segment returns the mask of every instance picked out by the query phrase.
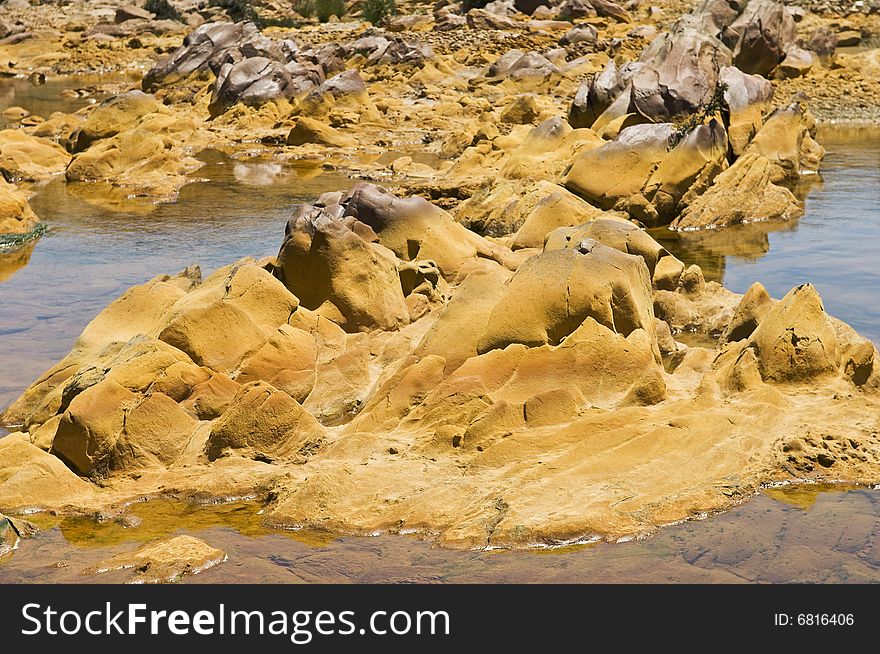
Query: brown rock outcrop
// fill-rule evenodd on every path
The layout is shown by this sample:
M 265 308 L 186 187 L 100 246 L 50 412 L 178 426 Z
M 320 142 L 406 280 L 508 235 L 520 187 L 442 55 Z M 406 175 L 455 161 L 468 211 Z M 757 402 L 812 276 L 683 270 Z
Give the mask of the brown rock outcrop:
M 718 175 L 707 191 L 693 201 L 672 224 L 672 228 L 681 230 L 709 228 L 766 220 L 786 220 L 799 216 L 803 211 L 802 205 L 788 188 L 772 183 L 775 167 L 765 158 L 755 153 L 747 153 L 742 156 L 726 171 Z M 737 198 L 736 203 L 729 200 L 733 197 Z

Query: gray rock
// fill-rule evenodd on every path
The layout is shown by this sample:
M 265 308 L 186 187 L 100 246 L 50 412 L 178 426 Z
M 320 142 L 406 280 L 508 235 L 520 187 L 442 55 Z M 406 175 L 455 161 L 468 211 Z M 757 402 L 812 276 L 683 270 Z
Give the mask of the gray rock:
M 423 66 L 426 61 L 434 58 L 434 53 L 430 46 L 426 44 L 406 41 L 401 38 L 394 38 L 383 51 L 377 51 L 368 57 L 367 63 L 371 65 L 379 64 Z
M 514 49 L 504 54 L 489 67 L 487 76 L 491 78 L 504 78 L 521 79 L 529 77 L 546 77 L 552 74 L 560 72 L 558 67 L 543 55 L 534 52 L 526 53 Z
M 295 57 L 298 61 L 305 62 L 309 62 L 318 66 L 324 71 L 325 76 L 334 74 L 345 69 L 345 59 L 350 56 L 347 50 L 337 44 L 331 43 L 327 43 L 315 49 L 306 50 L 299 53 Z
M 786 9 L 792 18 L 796 22 L 801 22 L 806 16 L 806 11 L 804 8 L 797 6 L 787 6 Z
M 485 11 L 502 16 L 514 16 L 519 10 L 515 5 L 514 0 L 494 0 L 486 4 L 482 7 Z
M 345 47 L 345 50 L 350 53 L 349 57 L 354 54 L 360 54 L 368 57 L 378 51 L 384 51 L 388 46 L 390 42 L 387 38 L 377 34 L 374 34 L 361 37 Z
M 559 45 L 571 45 L 579 43 L 596 43 L 598 39 L 598 33 L 595 27 L 591 25 L 581 25 L 573 28 L 561 37 L 559 41 Z
M 31 32 L 23 31 L 19 32 L 15 32 L 4 38 L 0 39 L 0 45 L 13 45 L 22 42 L 31 38 L 34 36 Z
M 838 36 L 829 28 L 823 26 L 815 30 L 810 37 L 806 45 L 807 49 L 815 53 L 823 64 L 828 64 L 833 60 L 838 42 Z
M 520 26 L 519 22 L 506 16 L 491 13 L 483 9 L 472 9 L 466 13 L 465 17 L 469 28 L 477 30 L 516 30 Z
M 786 48 L 794 43 L 796 36 L 796 28 L 794 20 L 782 3 L 771 0 L 752 0 L 736 20 L 728 27 L 722 28 L 721 39 L 733 52 L 733 63 L 744 72 L 751 74 L 768 75 L 784 59 Z
M 336 56 L 346 59 L 354 55 L 359 54 L 366 57 L 368 65 L 386 64 L 395 65 L 408 65 L 423 66 L 424 62 L 435 57 L 432 49 L 426 44 L 406 40 L 400 37 L 380 34 L 374 32 L 365 35 L 351 43 L 336 47 Z M 330 49 L 328 48 L 323 51 L 329 55 Z
M 693 16 L 697 17 L 704 31 L 709 34 L 717 35 L 725 25 L 729 25 L 734 22 L 741 12 L 744 3 L 739 0 L 705 0 L 705 2 L 693 12 Z
M 812 53 L 797 46 L 792 45 L 787 48 L 785 57 L 781 63 L 776 67 L 776 75 L 781 78 L 793 78 L 803 76 L 813 67 L 814 61 Z
M 153 92 L 160 87 L 186 78 L 193 74 L 213 72 L 217 74 L 231 49 L 255 39 L 259 42 L 263 37 L 252 23 L 215 22 L 205 24 L 197 28 L 185 37 L 181 46 L 165 61 L 159 64 L 146 73 L 142 83 L 144 90 Z
M 620 97 L 626 88 L 629 92 L 631 78 L 645 65 L 637 62 L 630 62 L 619 68 L 612 59 L 600 74 L 584 81 L 580 86 L 570 107 L 568 117 L 569 123 L 576 128 L 591 127 L 599 117 L 609 109 L 616 98 Z M 625 101 L 624 114 L 629 105 L 628 93 Z
M 83 38 L 90 38 L 96 36 L 103 36 L 117 38 L 122 38 L 131 36 L 135 34 L 135 29 L 137 21 L 133 21 L 126 24 L 98 23 L 83 32 Z
M 640 25 L 630 30 L 627 34 L 628 37 L 633 38 L 653 39 L 657 35 L 658 31 L 656 27 L 652 25 Z
M 136 19 L 145 20 L 151 20 L 156 17 L 152 13 L 134 5 L 122 5 L 116 8 L 114 20 L 118 24 L 130 20 Z
M 731 53 L 718 39 L 700 32 L 687 21 L 682 20 L 672 30 L 657 37 L 639 58 L 644 65 L 632 79 L 632 95 L 631 108 L 651 121 L 660 122 L 693 112 L 712 97 L 717 83 L 719 69 L 731 63 Z
M 221 114 L 237 103 L 253 106 L 258 106 L 278 98 L 290 99 L 305 94 L 323 81 L 323 73 L 316 66 L 305 66 L 296 62 L 291 62 L 286 65 L 278 61 L 264 57 L 249 57 L 234 63 L 227 63 L 222 66 L 214 86 L 209 110 L 212 116 Z
M 589 0 L 565 0 L 559 9 L 559 16 L 566 19 L 574 19 L 595 17 L 599 14 Z
M 448 7 L 443 7 L 434 11 L 435 29 L 439 31 L 450 31 L 462 28 L 467 26 L 467 22 L 465 16 L 450 11 Z
M 335 99 L 341 97 L 348 95 L 359 95 L 367 92 L 367 86 L 357 70 L 349 70 L 336 75 L 322 83 L 318 89 L 320 93 L 332 95 Z
M 627 10 L 610 0 L 589 0 L 596 11 L 598 16 L 611 18 L 619 22 L 628 23 L 632 22 L 632 18 Z

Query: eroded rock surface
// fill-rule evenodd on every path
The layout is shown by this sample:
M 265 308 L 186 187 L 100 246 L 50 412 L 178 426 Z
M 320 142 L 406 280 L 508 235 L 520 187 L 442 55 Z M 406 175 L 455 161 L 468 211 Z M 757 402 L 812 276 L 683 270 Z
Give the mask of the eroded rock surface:
M 586 533 L 616 536 L 640 532 L 698 510 L 718 508 L 767 481 L 816 470 L 814 451 L 785 449 L 781 442 L 818 429 L 847 433 L 854 447 L 874 447 L 873 428 L 852 418 L 877 409 L 880 381 L 874 346 L 826 314 L 816 290 L 805 284 L 776 302 L 759 285 L 741 297 L 704 278 L 699 267 L 679 261 L 623 215 L 608 213 L 574 226 L 547 225 L 544 248 L 515 251 L 469 232 L 442 210 L 419 198 L 400 198 L 379 187 L 363 183 L 347 193 L 330 193 L 295 210 L 277 260 L 242 260 L 201 280 L 197 270 L 156 278 L 117 299 L 89 325 L 69 355 L 27 390 L 2 418 L 24 430 L 0 441 L 0 460 L 11 474 L 0 474 L 0 508 L 87 507 L 171 485 L 183 494 L 262 492 L 272 497 L 265 516 L 271 526 L 305 525 L 357 533 L 379 529 L 437 530 L 448 545 L 519 544 Z M 829 475 L 871 476 L 875 461 L 849 454 L 837 451 Z M 714 350 L 675 342 L 684 329 L 720 337 Z M 834 410 L 824 417 L 801 409 L 834 398 Z M 173 579 L 181 571 L 155 573 L 145 558 L 149 579 Z M 669 459 L 690 463 L 669 468 Z
M 395 19 L 385 31 L 351 22 L 292 30 L 229 22 L 220 11 L 185 11 L 188 32 L 135 13 L 92 20 L 65 48 L 95 61 L 128 50 L 169 53 L 150 67 L 139 90 L 123 90 L 75 112 L 36 117 L 13 107 L 3 117 L 15 126 L 0 133 L 0 187 L 0 232 L 29 233 L 38 221 L 26 202 L 31 183 L 62 173 L 71 189 L 102 182 L 125 194 L 170 201 L 199 167 L 192 155 L 212 146 L 239 156 L 268 152 L 273 165 L 309 162 L 357 180 L 290 208 L 290 217 L 274 256 L 231 263 L 203 278 L 196 267 L 130 288 L 90 322 L 67 356 L 41 376 L 1 416 L 16 432 L 0 440 L 0 510 L 96 511 L 113 503 L 168 491 L 189 500 L 249 495 L 264 500 L 267 525 L 358 533 L 405 530 L 435 534 L 442 543 L 463 548 L 552 542 L 585 535 L 628 536 L 736 502 L 767 482 L 799 478 L 878 480 L 877 414 L 880 388 L 875 346 L 829 315 L 809 280 L 776 301 L 758 283 L 741 296 L 706 278 L 699 266 L 671 255 L 643 228 L 718 229 L 737 223 L 794 219 L 803 208 L 789 187 L 818 168 L 824 155 L 806 97 L 793 86 L 853 65 L 824 32 L 795 33 L 794 13 L 768 0 L 706 2 L 676 21 L 649 8 L 595 0 L 495 3 L 464 13 L 451 4 L 417 20 Z M 102 564 L 102 568 L 135 567 L 138 581 L 170 581 L 223 558 L 205 543 L 174 540 Z M 686 346 L 684 332 L 694 332 L 706 346 Z M 857 66 L 874 71 L 871 55 L 859 55 Z

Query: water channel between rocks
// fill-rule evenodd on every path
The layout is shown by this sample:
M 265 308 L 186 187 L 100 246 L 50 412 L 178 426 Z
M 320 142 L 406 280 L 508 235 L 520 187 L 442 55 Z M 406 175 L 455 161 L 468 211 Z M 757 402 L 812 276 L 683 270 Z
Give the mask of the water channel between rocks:
M 383 535 L 374 538 L 268 532 L 259 527 L 258 507 L 247 503 L 217 507 L 186 507 L 164 500 L 133 506 L 132 513 L 144 513 L 141 525 L 133 528 L 81 518 L 60 520 L 41 517 L 45 529 L 0 563 L 0 581 L 109 581 L 125 579 L 125 572 L 86 578 L 80 572 L 102 559 L 160 535 L 189 532 L 228 552 L 229 561 L 191 579 L 195 581 L 525 581 L 803 581 L 834 582 L 880 580 L 880 492 L 866 489 L 831 490 L 820 486 L 774 489 L 725 514 L 664 529 L 648 540 L 622 544 L 598 544 L 539 552 L 465 552 L 445 550 L 415 538 Z M 243 257 L 276 254 L 292 204 L 353 183 L 345 175 L 310 164 L 290 165 L 266 157 L 238 160 L 210 151 L 201 153 L 205 166 L 195 175 L 202 179 L 183 188 L 176 203 L 154 206 L 130 202 L 91 186 L 67 186 L 58 178 L 39 188 L 30 204 L 51 230 L 41 239 L 14 253 L 0 253 L 0 409 L 8 405 L 41 373 L 66 354 L 88 321 L 128 287 L 197 263 L 205 273 Z M 821 176 L 814 176 L 798 190 L 806 200 L 806 216 L 792 223 L 764 223 L 680 236 L 663 229 L 651 233 L 683 261 L 702 265 L 705 275 L 740 293 L 760 280 L 776 298 L 806 280 L 817 286 L 828 312 L 844 320 L 865 336 L 880 343 L 879 269 L 876 254 L 880 249 L 880 132 L 827 130 L 819 138 L 828 151 Z M 48 114 L 56 87 L 20 87 L 15 103 Z

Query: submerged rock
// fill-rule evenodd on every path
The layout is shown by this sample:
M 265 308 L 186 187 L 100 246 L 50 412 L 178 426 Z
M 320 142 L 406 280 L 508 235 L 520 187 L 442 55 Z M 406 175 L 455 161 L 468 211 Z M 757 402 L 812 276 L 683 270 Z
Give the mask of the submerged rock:
M 186 174 L 200 165 L 192 159 L 172 150 L 161 137 L 145 129 L 133 128 L 101 140 L 72 158 L 65 171 L 67 182 L 107 182 L 117 186 L 127 187 L 152 195 L 173 195 L 185 181 Z
M 12 524 L 1 512 L 0 515 L 0 560 L 13 552 L 18 547 L 19 537 Z
M 133 552 L 123 553 L 102 561 L 92 568 L 85 570 L 83 574 L 99 575 L 120 570 L 133 569 L 135 574 L 125 583 L 143 584 L 172 583 L 184 577 L 196 575 L 227 560 L 226 553 L 209 545 L 205 542 L 191 536 L 181 535 L 145 544 Z

